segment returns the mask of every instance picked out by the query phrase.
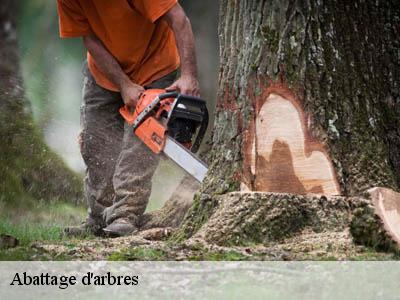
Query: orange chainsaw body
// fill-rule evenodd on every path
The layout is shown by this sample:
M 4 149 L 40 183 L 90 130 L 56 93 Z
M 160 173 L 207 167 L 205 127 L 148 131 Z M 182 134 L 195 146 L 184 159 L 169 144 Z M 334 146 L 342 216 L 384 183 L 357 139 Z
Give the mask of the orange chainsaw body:
M 136 128 L 135 133 L 139 139 L 145 143 L 154 153 L 158 154 L 164 149 L 167 131 L 166 125 L 160 122 L 162 112 L 169 112 L 174 101 L 174 98 L 168 98 L 160 101 L 159 108 L 152 115 L 148 117 Z M 165 90 L 159 89 L 152 89 L 150 90 L 146 90 L 141 96 L 133 113 L 132 114 L 127 106 L 120 108 L 120 113 L 129 125 L 132 125 L 138 117 L 158 95 L 166 92 Z

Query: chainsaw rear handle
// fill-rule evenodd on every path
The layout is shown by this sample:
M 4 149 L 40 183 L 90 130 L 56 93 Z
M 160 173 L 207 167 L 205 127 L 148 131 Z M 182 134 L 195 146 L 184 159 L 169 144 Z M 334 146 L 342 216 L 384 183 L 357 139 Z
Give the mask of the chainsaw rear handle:
M 178 98 L 178 103 L 180 98 L 182 99 L 183 98 L 188 100 L 197 101 L 206 104 L 205 100 L 202 100 L 204 99 L 198 97 L 181 94 L 177 91 L 171 91 L 161 94 L 158 96 L 160 100 L 163 100 L 169 98 Z
M 204 100 L 203 99 L 204 105 L 204 109 L 203 114 L 204 114 L 203 118 L 203 122 L 202 122 L 198 132 L 198 134 L 193 145 L 191 149 L 192 152 L 195 153 L 197 152 L 203 139 L 208 127 L 209 120 L 209 116 L 207 107 Z
M 185 102 L 189 104 L 195 102 L 200 108 L 202 115 L 203 115 L 201 123 L 196 137 L 191 148 L 191 152 L 196 153 L 198 150 L 202 141 L 207 130 L 209 121 L 209 117 L 208 110 L 206 105 L 206 101 L 198 97 L 180 94 L 178 91 L 171 91 L 159 95 L 158 98 L 161 100 L 169 98 L 176 98 L 175 106 L 181 104 L 185 105 Z
M 197 97 L 179 94 L 177 95 L 175 107 L 181 104 L 185 105 L 185 102 L 190 104 L 191 103 L 196 102 L 196 105 L 198 105 L 202 114 L 202 118 L 200 126 L 196 137 L 191 148 L 191 152 L 196 153 L 198 150 L 206 132 L 208 125 L 209 121 L 209 117 L 208 110 L 206 105 L 206 101 L 202 99 Z
M 158 96 L 159 100 L 163 100 L 169 98 L 177 98 L 180 94 L 176 91 L 172 91 L 168 92 L 161 94 Z

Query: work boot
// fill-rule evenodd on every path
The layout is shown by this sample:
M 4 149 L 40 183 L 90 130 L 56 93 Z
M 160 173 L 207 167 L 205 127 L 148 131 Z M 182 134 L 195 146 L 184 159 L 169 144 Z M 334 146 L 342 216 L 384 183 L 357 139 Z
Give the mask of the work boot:
M 107 236 L 112 237 L 119 237 L 133 234 L 137 232 L 138 230 L 136 226 L 131 223 L 128 219 L 123 218 L 119 218 L 103 229 L 104 232 Z
M 89 218 L 85 221 L 81 223 L 83 224 L 76 226 L 71 226 L 64 228 L 63 232 L 64 236 L 71 237 L 84 237 L 90 235 L 100 236 L 104 236 L 104 232 L 102 230 L 102 226 L 97 223 L 92 219 Z

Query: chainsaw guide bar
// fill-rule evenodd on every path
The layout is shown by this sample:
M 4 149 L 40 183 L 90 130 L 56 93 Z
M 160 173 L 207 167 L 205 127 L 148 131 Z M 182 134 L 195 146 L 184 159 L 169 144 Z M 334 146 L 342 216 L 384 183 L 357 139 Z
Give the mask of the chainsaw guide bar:
M 168 157 L 200 182 L 202 182 L 208 170 L 207 165 L 200 160 L 191 152 L 182 146 L 170 137 L 167 137 L 166 143 L 163 151 L 167 157 Z

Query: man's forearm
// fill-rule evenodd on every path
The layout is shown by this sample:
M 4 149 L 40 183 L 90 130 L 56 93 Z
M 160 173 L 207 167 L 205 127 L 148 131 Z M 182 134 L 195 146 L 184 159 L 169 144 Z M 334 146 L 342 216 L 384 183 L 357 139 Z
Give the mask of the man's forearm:
M 96 61 L 96 65 L 105 76 L 120 89 L 125 84 L 130 81 L 129 77 L 125 74 L 117 61 L 105 47 L 101 41 L 93 35 L 83 37 L 85 47 Z
M 93 57 L 95 61 L 97 66 L 103 74 L 105 74 L 107 78 L 119 88 L 121 95 L 122 99 L 127 106 L 131 107 L 135 107 L 139 98 L 141 94 L 144 90 L 144 88 L 137 84 L 133 83 L 130 79 L 124 72 L 120 66 L 118 62 L 112 55 L 105 47 L 101 41 L 94 35 L 84 37 L 84 43 L 86 48 Z
M 174 33 L 177 46 L 180 57 L 181 63 L 181 76 L 192 76 L 197 78 L 197 65 L 195 49 L 195 42 L 193 33 L 190 22 L 181 7 L 178 5 L 173 8 L 164 16 L 164 20 L 169 24 Z
M 200 93 L 199 85 L 197 77 L 197 67 L 194 36 L 192 30 L 190 22 L 181 6 L 178 3 L 170 9 L 162 18 L 162 20 L 166 21 L 171 28 L 174 34 L 181 61 L 181 77 L 172 85 L 168 89 L 179 90 L 181 93 L 199 97 Z
M 181 61 L 181 76 L 192 76 L 197 78 L 197 65 L 195 49 L 195 42 L 193 34 L 189 20 L 185 17 L 183 24 L 175 24 L 173 31 L 174 31 L 176 41 Z

